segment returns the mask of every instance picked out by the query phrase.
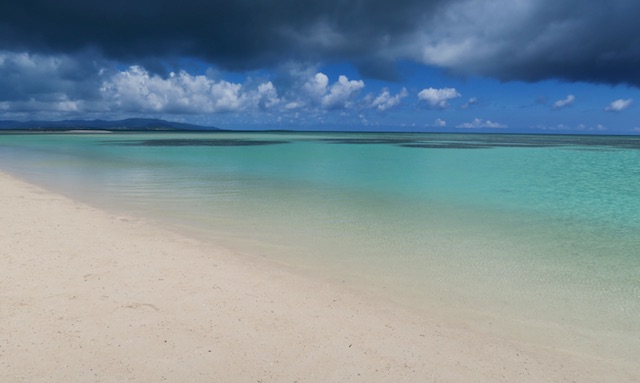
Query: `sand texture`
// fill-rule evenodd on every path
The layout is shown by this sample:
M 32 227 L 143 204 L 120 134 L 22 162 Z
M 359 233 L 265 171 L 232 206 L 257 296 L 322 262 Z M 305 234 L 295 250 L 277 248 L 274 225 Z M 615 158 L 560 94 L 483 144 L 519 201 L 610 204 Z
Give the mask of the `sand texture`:
M 109 214 L 0 173 L 0 382 L 411 382 L 634 382 L 636 371 L 618 367 L 614 362 L 504 339 L 432 320 L 428 312 L 419 312 L 331 281 L 321 280 L 256 257 L 236 254 L 219 246 L 184 236 L 143 220 Z

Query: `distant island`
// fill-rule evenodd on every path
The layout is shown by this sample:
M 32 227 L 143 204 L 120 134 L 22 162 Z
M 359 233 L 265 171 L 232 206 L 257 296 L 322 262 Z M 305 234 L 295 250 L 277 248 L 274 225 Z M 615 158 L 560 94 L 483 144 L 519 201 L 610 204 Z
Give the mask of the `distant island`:
M 110 121 L 106 120 L 75 120 L 53 121 L 0 121 L 0 131 L 22 131 L 45 132 L 86 131 L 217 131 L 222 129 L 214 127 L 209 127 L 184 123 L 173 122 L 157 119 L 132 118 L 128 119 Z

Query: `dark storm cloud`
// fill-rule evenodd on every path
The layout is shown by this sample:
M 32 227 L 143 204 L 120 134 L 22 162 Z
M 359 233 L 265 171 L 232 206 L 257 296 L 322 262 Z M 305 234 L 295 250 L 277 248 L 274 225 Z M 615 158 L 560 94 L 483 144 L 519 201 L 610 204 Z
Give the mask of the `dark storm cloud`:
M 484 75 L 506 80 L 534 81 L 551 78 L 588 82 L 640 84 L 640 24 L 636 20 L 640 12 L 640 3 L 635 0 L 585 1 L 571 0 L 397 0 L 313 0 L 119 0 L 98 2 L 83 0 L 8 0 L 0 3 L 0 49 L 58 54 L 80 52 L 93 48 L 109 58 L 129 63 L 138 63 L 186 55 L 203 59 L 227 69 L 240 70 L 272 66 L 291 61 L 350 61 L 360 68 L 363 75 L 389 79 L 394 77 L 394 61 L 408 59 L 442 67 L 459 74 Z
M 636 20 L 640 14 L 640 2 L 632 0 L 588 1 L 579 0 L 515 1 L 506 0 L 492 1 L 473 0 L 459 3 L 441 14 L 441 18 L 422 35 L 422 45 L 426 47 L 422 60 L 445 67 L 455 72 L 476 75 L 486 75 L 504 80 L 536 81 L 552 78 L 575 81 L 616 84 L 621 83 L 640 85 L 640 23 Z
M 54 53 L 80 51 L 87 48 L 97 48 L 108 57 L 123 60 L 138 60 L 149 57 L 184 55 L 198 57 L 230 69 L 249 69 L 290 60 L 351 59 L 372 59 L 386 46 L 393 43 L 396 38 L 414 30 L 440 0 L 403 0 L 392 2 L 385 0 L 358 1 L 338 0 L 317 1 L 301 0 L 119 0 L 98 2 L 83 0 L 11 0 L 0 3 L 0 48 L 14 50 L 35 50 Z
M 41 101 L 55 100 L 70 94 L 75 98 L 92 99 L 96 98 L 101 82 L 99 71 L 109 64 L 101 61 L 99 68 L 97 63 L 94 63 L 91 57 L 83 54 L 71 57 L 67 55 L 58 55 L 54 57 L 43 55 L 36 55 L 23 53 L 11 54 L 0 52 L 0 101 L 26 101 L 32 99 L 37 99 Z
M 574 1 L 564 7 L 557 7 L 553 21 L 546 23 L 546 33 L 550 35 L 550 43 L 541 44 L 541 48 L 529 59 L 537 65 L 527 65 L 526 60 L 520 65 L 516 61 L 512 66 L 511 75 L 516 77 L 527 76 L 532 79 L 544 78 L 545 74 L 555 70 L 557 76 L 571 80 L 590 80 L 614 83 L 629 83 L 640 86 L 640 24 L 637 19 L 640 14 L 640 1 L 619 1 L 596 2 Z M 565 24 L 564 30 L 553 37 L 553 22 L 558 19 Z M 540 12 L 541 17 L 545 16 L 545 12 Z M 530 22 L 530 28 L 536 25 Z M 564 20 L 560 16 L 567 16 Z

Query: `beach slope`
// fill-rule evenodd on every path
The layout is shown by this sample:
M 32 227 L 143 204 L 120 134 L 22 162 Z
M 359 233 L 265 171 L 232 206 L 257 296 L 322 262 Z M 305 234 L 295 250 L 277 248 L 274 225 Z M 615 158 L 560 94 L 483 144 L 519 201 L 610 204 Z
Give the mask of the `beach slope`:
M 332 281 L 322 280 L 251 255 L 236 254 L 219 246 L 177 234 L 147 221 L 107 213 L 0 173 L 0 382 L 179 382 L 452 382 L 631 381 L 634 377 L 604 361 L 501 339 L 433 320 L 427 312 L 418 312 Z

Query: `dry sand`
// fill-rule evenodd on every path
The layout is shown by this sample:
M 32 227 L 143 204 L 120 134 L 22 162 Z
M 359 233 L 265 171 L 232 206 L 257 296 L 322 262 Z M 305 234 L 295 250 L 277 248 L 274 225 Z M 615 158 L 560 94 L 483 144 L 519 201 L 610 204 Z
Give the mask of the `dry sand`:
M 481 382 L 633 382 L 638 369 L 621 368 L 611 361 L 499 338 L 431 319 L 428 312 L 419 312 L 337 283 L 311 277 L 261 259 L 233 253 L 213 244 L 183 236 L 141 220 L 108 214 L 0 173 L 0 382 Z

